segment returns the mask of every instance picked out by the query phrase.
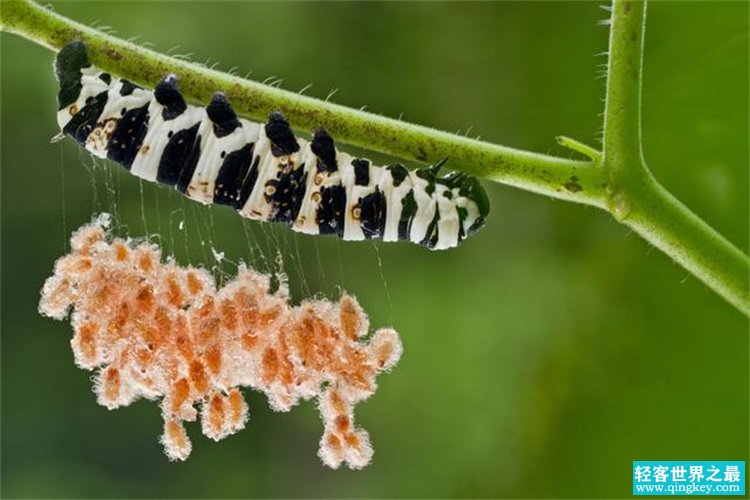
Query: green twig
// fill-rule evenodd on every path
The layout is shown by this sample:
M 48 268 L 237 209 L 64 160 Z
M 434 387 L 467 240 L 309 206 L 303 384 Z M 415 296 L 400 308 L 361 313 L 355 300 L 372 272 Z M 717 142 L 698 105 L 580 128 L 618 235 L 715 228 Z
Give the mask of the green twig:
M 318 100 L 209 69 L 201 65 L 166 56 L 106 34 L 61 16 L 28 0 L 5 0 L 0 5 L 0 27 L 55 50 L 75 38 L 87 42 L 92 62 L 102 68 L 141 84 L 152 86 L 168 72 L 180 75 L 181 90 L 188 99 L 205 103 L 216 90 L 224 90 L 238 113 L 257 120 L 264 120 L 269 111 L 281 110 L 298 129 L 310 131 L 322 125 L 341 141 L 402 158 L 425 162 L 448 158 L 450 168 L 545 195 L 601 208 L 608 211 L 705 283 L 745 314 L 750 316 L 750 260 L 678 201 L 651 176 L 642 157 L 640 135 L 640 95 L 645 3 L 614 0 L 605 119 L 605 141 L 603 153 L 570 138 L 558 139 L 562 145 L 588 156 L 592 161 L 573 161 L 483 142 Z
M 281 110 L 296 128 L 308 131 L 323 126 L 338 140 L 398 157 L 431 163 L 447 157 L 449 168 L 512 185 L 557 198 L 603 207 L 604 199 L 600 171 L 587 162 L 567 160 L 487 143 L 319 100 L 209 69 L 204 66 L 170 57 L 106 34 L 64 17 L 28 0 L 2 1 L 2 29 L 20 35 L 54 50 L 75 39 L 81 39 L 87 43 L 90 59 L 97 66 L 141 84 L 152 87 L 167 73 L 179 74 L 181 91 L 188 99 L 198 102 L 207 102 L 215 91 L 223 90 L 238 113 L 263 122 L 270 111 Z M 564 186 L 575 176 L 582 189 L 571 192 Z
M 587 157 L 596 165 L 600 165 L 602 160 L 602 153 L 594 148 L 574 139 L 564 136 L 558 136 L 556 140 L 558 144 L 569 149 L 577 152 Z

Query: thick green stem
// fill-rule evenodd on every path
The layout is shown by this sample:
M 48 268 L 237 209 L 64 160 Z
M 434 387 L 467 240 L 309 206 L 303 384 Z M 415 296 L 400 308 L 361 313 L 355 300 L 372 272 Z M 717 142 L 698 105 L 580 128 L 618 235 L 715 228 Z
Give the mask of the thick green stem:
M 629 189 L 637 190 L 638 195 L 623 199 L 623 203 L 630 203 L 629 213 L 623 222 L 641 236 L 670 257 L 745 314 L 750 314 L 750 264 L 748 257 L 692 212 L 662 186 L 650 175 L 645 175 L 635 184 L 629 184 Z
M 641 96 L 642 60 L 645 29 L 646 3 L 642 1 L 615 0 L 613 3 L 612 26 L 610 34 L 604 126 L 604 161 L 611 187 L 627 177 L 637 177 L 643 174 L 643 160 L 641 144 Z
M 614 1 L 605 118 L 605 139 L 603 155 L 572 139 L 562 138 L 560 143 L 590 157 L 592 161 L 573 161 L 488 143 L 348 108 L 218 72 L 197 64 L 166 56 L 93 29 L 59 15 L 28 0 L 5 0 L 0 5 L 0 29 L 20 35 L 54 50 L 76 38 L 87 42 L 92 62 L 101 68 L 150 87 L 168 73 L 179 74 L 183 95 L 192 100 L 205 103 L 216 90 L 223 90 L 239 113 L 257 120 L 264 120 L 268 112 L 280 109 L 298 129 L 309 131 L 322 126 L 342 141 L 402 158 L 428 162 L 449 158 L 449 168 L 553 197 L 603 208 L 673 259 L 744 313 L 750 316 L 750 259 L 679 202 L 652 177 L 643 158 L 641 144 L 640 111 L 641 75 L 646 6 L 644 2 Z
M 613 8 L 605 115 L 603 167 L 607 178 L 607 207 L 617 220 L 627 225 L 649 242 L 658 248 L 745 314 L 750 316 L 750 259 L 669 193 L 651 174 L 643 157 L 641 135 L 641 99 L 642 61 L 647 3 L 639 1 L 614 0 Z

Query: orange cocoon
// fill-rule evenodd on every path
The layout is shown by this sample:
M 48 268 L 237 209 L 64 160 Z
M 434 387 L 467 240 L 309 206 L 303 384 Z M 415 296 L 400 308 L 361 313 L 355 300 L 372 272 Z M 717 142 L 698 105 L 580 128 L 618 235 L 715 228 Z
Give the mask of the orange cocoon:
M 71 238 L 71 253 L 57 260 L 53 274 L 44 284 L 39 309 L 43 315 L 62 320 L 69 316 L 75 332 L 71 342 L 76 363 L 82 368 L 96 371 L 95 386 L 98 403 L 111 409 L 129 404 L 140 397 L 160 400 L 165 425 L 161 441 L 170 460 L 186 460 L 192 449 L 183 422 L 200 418 L 203 434 L 217 441 L 243 428 L 250 414 L 239 387 L 248 387 L 265 393 L 272 409 L 285 412 L 302 400 L 317 399 L 324 426 L 319 455 L 326 465 L 336 468 L 343 463 L 354 469 L 368 464 L 373 454 L 368 433 L 354 424 L 353 406 L 376 392 L 376 375 L 393 367 L 402 353 L 399 336 L 393 329 L 380 329 L 369 336 L 369 320 L 356 299 L 345 293 L 338 301 L 306 300 L 296 307 L 290 304 L 288 290 L 283 282 L 277 291 L 270 293 L 271 277 L 241 265 L 237 276 L 218 289 L 212 275 L 203 268 L 182 267 L 171 261 L 163 262 L 158 246 L 113 238 L 108 230 L 110 217 L 105 214 L 77 230 Z

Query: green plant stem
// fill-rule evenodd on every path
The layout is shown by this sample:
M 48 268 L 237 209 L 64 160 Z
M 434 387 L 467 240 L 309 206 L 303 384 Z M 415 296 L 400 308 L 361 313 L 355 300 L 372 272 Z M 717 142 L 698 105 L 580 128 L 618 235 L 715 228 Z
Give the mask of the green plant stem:
M 638 190 L 638 196 L 625 197 L 624 202 L 630 204 L 629 213 L 623 222 L 635 232 L 648 241 L 690 272 L 746 315 L 750 315 L 750 296 L 749 291 L 750 264 L 747 257 L 711 227 L 699 218 L 670 193 L 650 175 L 646 175 L 637 182 L 628 184 L 629 189 Z
M 605 116 L 603 166 L 607 179 L 607 207 L 614 217 L 661 250 L 745 314 L 750 316 L 750 259 L 662 187 L 648 169 L 642 150 L 641 131 L 641 108 L 642 62 L 646 15 L 646 3 L 641 1 L 615 0 L 613 6 Z
M 223 90 L 239 114 L 261 121 L 273 110 L 281 110 L 298 129 L 309 131 L 325 126 L 338 140 L 402 158 L 425 162 L 448 158 L 451 169 L 552 197 L 602 208 L 668 255 L 744 313 L 750 316 L 750 297 L 748 291 L 750 260 L 680 203 L 651 176 L 642 157 L 640 135 L 640 91 L 645 12 L 645 3 L 615 1 L 611 36 L 605 121 L 605 141 L 603 154 L 572 139 L 563 138 L 561 144 L 590 157 L 591 161 L 577 161 L 529 152 L 467 138 L 315 99 L 206 68 L 201 65 L 164 55 L 106 34 L 66 18 L 28 0 L 5 0 L 0 5 L 0 27 L 54 50 L 75 39 L 87 42 L 91 60 L 97 66 L 146 86 L 152 86 L 167 73 L 179 74 L 182 93 L 191 101 L 206 102 L 216 90 Z
M 604 123 L 604 165 L 611 187 L 618 184 L 621 178 L 642 176 L 644 165 L 641 146 L 641 103 L 642 57 L 645 31 L 646 3 L 642 1 L 614 0 L 610 36 Z
M 604 198 L 600 170 L 590 162 L 562 159 L 487 143 L 327 102 L 209 69 L 201 65 L 166 56 L 101 32 L 66 18 L 28 0 L 11 0 L 2 2 L 2 29 L 20 35 L 54 50 L 75 39 L 81 39 L 87 43 L 92 64 L 151 88 L 167 73 L 179 74 L 181 92 L 189 99 L 198 102 L 207 102 L 215 91 L 223 90 L 238 113 L 263 122 L 270 111 L 281 110 L 296 128 L 309 131 L 323 126 L 336 138 L 345 142 L 398 157 L 432 163 L 447 157 L 450 169 L 505 183 L 557 198 L 603 207 Z M 573 177 L 578 179 L 572 190 L 570 182 Z

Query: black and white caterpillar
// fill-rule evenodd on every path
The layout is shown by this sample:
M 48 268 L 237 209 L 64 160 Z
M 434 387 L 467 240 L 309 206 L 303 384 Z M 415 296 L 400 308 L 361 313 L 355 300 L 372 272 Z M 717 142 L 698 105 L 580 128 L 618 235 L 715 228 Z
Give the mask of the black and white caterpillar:
M 271 113 L 265 126 L 238 117 L 224 95 L 218 91 L 206 108 L 188 105 L 178 90 L 176 76 L 168 75 L 151 91 L 97 69 L 89 63 L 85 44 L 76 40 L 63 47 L 56 58 L 56 71 L 60 86 L 57 118 L 63 134 L 71 136 L 94 155 L 115 161 L 140 178 L 173 186 L 192 199 L 207 204 L 214 203 L 232 206 L 244 217 L 257 220 L 285 222 L 295 231 L 310 234 L 335 234 L 346 240 L 381 239 L 385 241 L 409 240 L 432 249 L 452 248 L 483 225 L 489 209 L 488 197 L 476 178 L 460 173 L 436 177 L 441 164 L 409 172 L 403 165 L 379 167 L 366 160 L 336 150 L 333 139 L 324 129 L 317 130 L 310 141 L 296 138 L 281 113 Z

